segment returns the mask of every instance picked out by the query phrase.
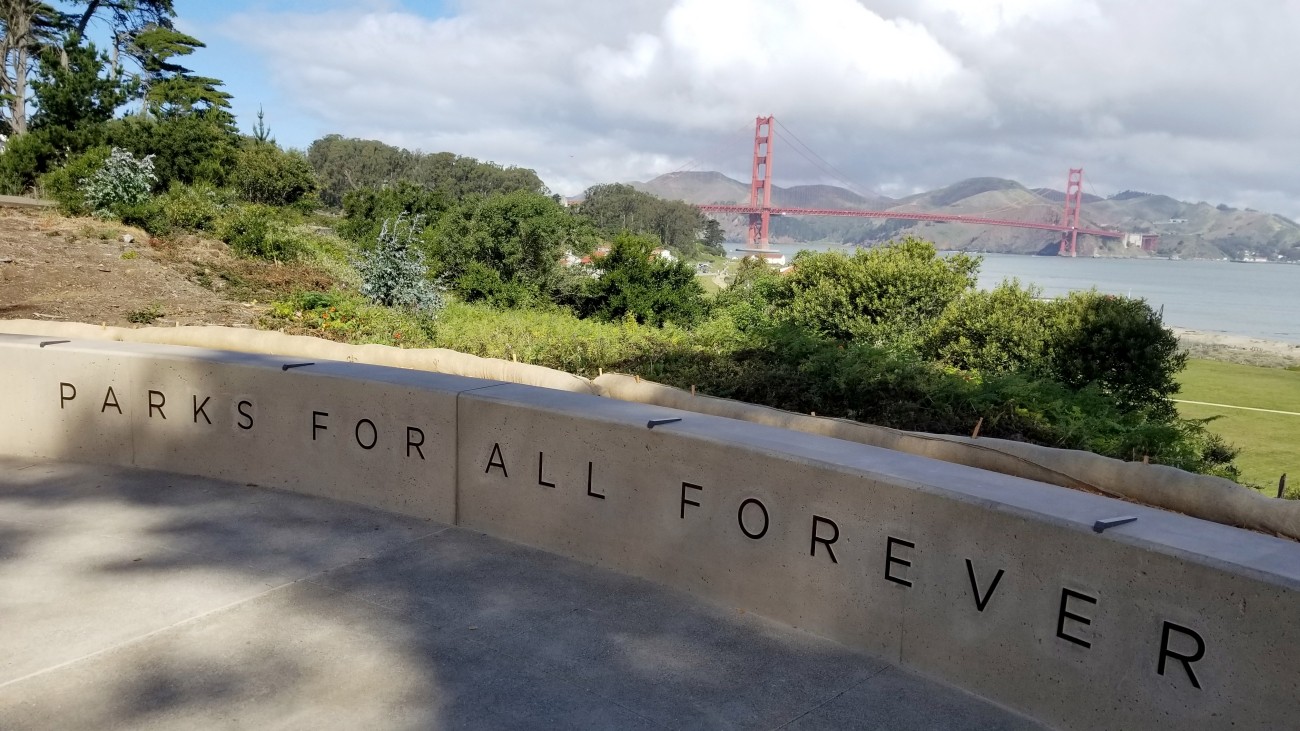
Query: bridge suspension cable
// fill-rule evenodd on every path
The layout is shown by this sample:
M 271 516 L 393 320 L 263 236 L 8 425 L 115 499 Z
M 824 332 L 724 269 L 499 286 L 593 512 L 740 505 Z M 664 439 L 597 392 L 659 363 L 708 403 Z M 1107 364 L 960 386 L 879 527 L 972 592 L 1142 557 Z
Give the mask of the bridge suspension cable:
M 872 196 L 864 194 L 863 189 L 835 166 L 818 154 L 792 131 L 778 119 L 774 119 L 776 125 L 783 132 L 783 137 L 793 142 L 792 148 L 815 167 L 853 192 L 864 198 L 870 197 L 882 197 L 878 191 L 872 191 Z

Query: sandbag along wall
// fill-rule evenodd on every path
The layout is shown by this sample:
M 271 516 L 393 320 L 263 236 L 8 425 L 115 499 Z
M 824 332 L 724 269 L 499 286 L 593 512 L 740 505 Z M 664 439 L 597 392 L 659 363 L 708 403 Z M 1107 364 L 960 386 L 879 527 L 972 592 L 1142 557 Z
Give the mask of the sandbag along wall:
M 1060 728 L 1291 728 L 1300 712 L 1300 544 L 1081 492 L 869 446 L 718 417 L 517 384 L 365 365 L 148 345 L 0 334 L 0 450 L 2 454 L 134 466 L 228 479 L 354 502 L 477 530 L 653 580 L 829 637 L 948 682 Z M 1105 529 L 1106 521 L 1120 516 L 1137 520 Z

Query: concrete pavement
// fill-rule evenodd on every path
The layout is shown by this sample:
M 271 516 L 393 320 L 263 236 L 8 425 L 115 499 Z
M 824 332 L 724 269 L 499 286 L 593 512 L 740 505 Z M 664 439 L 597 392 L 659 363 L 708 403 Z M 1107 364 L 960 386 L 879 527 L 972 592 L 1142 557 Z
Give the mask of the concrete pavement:
M 441 728 L 1034 729 L 1040 726 L 984 701 L 815 636 L 632 578 L 470 531 L 347 504 L 219 481 L 141 470 L 3 458 L 0 465 L 0 727 L 6 729 L 129 729 L 212 728 L 408 729 Z

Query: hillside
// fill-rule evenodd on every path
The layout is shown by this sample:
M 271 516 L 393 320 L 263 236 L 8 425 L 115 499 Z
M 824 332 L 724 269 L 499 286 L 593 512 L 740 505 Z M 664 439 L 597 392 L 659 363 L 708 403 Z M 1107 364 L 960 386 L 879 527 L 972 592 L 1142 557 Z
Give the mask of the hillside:
M 268 285 L 285 282 L 309 288 L 312 283 L 298 277 L 306 268 L 297 264 L 257 269 L 247 261 L 232 257 L 223 244 L 186 236 L 173 241 L 161 241 L 136 228 L 94 219 L 71 219 L 45 212 L 0 208 L 0 317 L 60 320 L 124 326 L 152 322 L 162 325 L 209 324 L 251 326 L 266 308 Z
M 750 185 L 716 172 L 683 172 L 663 175 L 645 183 L 635 182 L 631 184 L 635 188 L 668 199 L 680 200 L 697 204 L 747 204 L 750 196 Z M 785 188 L 773 185 L 772 190 L 773 205 L 788 207 L 855 209 L 873 209 L 893 204 L 892 198 L 876 195 L 867 197 L 841 187 L 826 185 L 804 185 Z
M 1086 227 L 1114 228 L 1133 233 L 1155 233 L 1162 237 L 1156 255 L 1189 258 L 1278 258 L 1300 261 L 1300 225 L 1284 217 L 1248 209 L 1183 202 L 1164 195 L 1127 191 L 1105 198 L 1085 193 L 1081 224 Z M 1049 188 L 1029 189 L 1014 180 L 985 177 L 960 181 L 949 186 L 894 200 L 882 196 L 866 197 L 844 188 L 827 185 L 773 187 L 773 205 L 790 207 L 931 212 L 1056 223 L 1060 217 L 1065 194 Z M 1053 232 L 965 224 L 811 217 L 781 217 L 773 220 L 773 239 L 785 243 L 822 241 L 876 243 L 911 234 L 934 241 L 942 248 L 1004 253 L 1053 253 L 1060 238 Z M 662 197 L 696 203 L 747 204 L 750 186 L 716 172 L 689 172 L 666 175 L 634 186 Z M 1148 256 L 1147 252 L 1124 248 L 1119 241 L 1080 237 L 1081 255 Z M 742 216 L 720 218 L 731 241 L 742 239 L 746 225 Z

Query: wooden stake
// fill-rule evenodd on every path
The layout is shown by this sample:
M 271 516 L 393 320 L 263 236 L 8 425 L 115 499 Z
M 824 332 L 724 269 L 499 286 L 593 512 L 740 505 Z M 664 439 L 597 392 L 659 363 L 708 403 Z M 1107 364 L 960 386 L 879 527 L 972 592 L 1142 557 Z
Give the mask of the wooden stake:
M 980 417 L 977 422 L 973 430 L 971 437 L 973 439 L 978 439 L 982 424 L 984 418 Z
M 692 384 L 691 387 L 691 396 L 694 397 L 696 396 L 696 385 Z
M 1143 464 L 1149 464 L 1149 455 L 1144 454 L 1143 459 Z
M 1280 476 L 1276 497 L 1280 499 L 1284 497 L 1287 476 L 1285 472 Z

